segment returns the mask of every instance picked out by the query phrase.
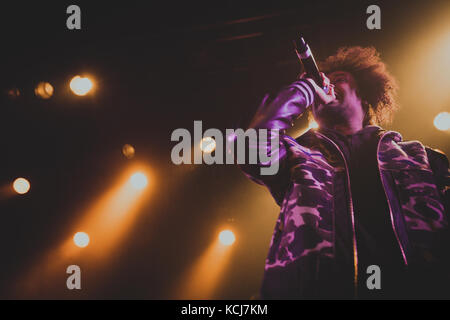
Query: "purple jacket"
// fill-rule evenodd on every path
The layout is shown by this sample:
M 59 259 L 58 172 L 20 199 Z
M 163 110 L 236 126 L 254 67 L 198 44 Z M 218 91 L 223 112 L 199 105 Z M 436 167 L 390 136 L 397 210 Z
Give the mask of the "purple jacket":
M 251 122 L 250 127 L 272 129 L 270 134 L 279 134 L 280 147 L 278 156 L 279 170 L 275 176 L 260 175 L 261 164 L 251 165 L 241 165 L 242 170 L 251 179 L 268 187 L 281 209 L 271 241 L 261 293 L 263 298 L 312 298 L 322 296 L 327 289 L 327 274 L 332 270 L 335 257 L 335 210 L 333 194 L 336 172 L 345 172 L 347 178 L 344 183 L 350 184 L 348 166 L 341 150 L 332 140 L 315 130 L 310 130 L 295 140 L 284 133 L 314 100 L 314 89 L 307 81 L 299 80 L 286 87 L 273 99 L 266 96 Z M 405 264 L 433 263 L 445 259 L 443 252 L 448 252 L 448 222 L 447 217 L 450 200 L 450 177 L 447 158 L 442 154 L 424 146 L 418 141 L 403 142 L 400 134 L 393 131 L 381 131 L 377 151 L 377 159 L 381 180 L 389 206 L 391 224 Z M 352 244 L 353 262 L 353 281 L 355 286 L 358 279 L 358 245 L 356 240 L 352 196 L 349 190 L 347 210 L 353 225 Z M 249 146 L 255 148 L 263 148 L 270 155 L 270 144 Z

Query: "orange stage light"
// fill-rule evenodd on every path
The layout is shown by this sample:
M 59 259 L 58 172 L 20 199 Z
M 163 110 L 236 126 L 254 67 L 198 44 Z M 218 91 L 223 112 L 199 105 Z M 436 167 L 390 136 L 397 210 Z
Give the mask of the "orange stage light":
M 27 193 L 30 189 L 30 184 L 28 180 L 24 178 L 17 178 L 13 183 L 13 188 L 15 191 L 15 192 L 19 194 L 23 194 Z
M 93 82 L 88 78 L 86 77 L 76 76 L 71 80 L 70 85 L 70 87 L 74 94 L 78 95 L 79 96 L 84 96 L 86 95 L 92 90 L 93 86 Z
M 202 139 L 200 143 L 200 149 L 205 153 L 212 153 L 216 148 L 216 144 L 215 140 L 211 137 L 206 137 Z
M 147 183 L 144 187 L 141 179 L 150 174 L 148 169 L 140 167 L 132 167 L 120 176 L 116 184 L 93 203 L 82 215 L 80 220 L 73 225 L 73 232 L 58 246 L 49 252 L 41 259 L 40 263 L 36 263 L 30 273 L 21 279 L 16 288 L 18 297 L 26 297 L 39 295 L 40 290 L 50 290 L 45 286 L 51 286 L 53 282 L 51 280 L 74 261 L 81 261 L 89 262 L 91 270 L 97 267 L 103 266 L 117 249 L 120 243 L 129 232 L 135 223 L 140 209 L 147 199 L 151 188 L 147 188 Z M 133 186 L 133 178 L 138 174 L 139 189 Z M 45 283 L 39 280 L 45 276 Z M 96 240 L 90 242 L 90 237 Z
M 37 96 L 43 99 L 50 99 L 54 92 L 54 88 L 53 87 L 50 83 L 46 82 L 41 82 L 36 86 L 35 91 L 36 96 Z
M 450 113 L 446 112 L 440 112 L 434 119 L 434 124 L 437 129 L 441 131 L 446 131 L 450 130 Z
M 219 235 L 219 241 L 224 245 L 228 246 L 232 245 L 235 241 L 235 236 L 233 232 L 229 230 L 223 230 Z
M 213 294 L 220 282 L 221 277 L 227 266 L 230 260 L 230 256 L 232 252 L 232 247 L 222 243 L 220 238 L 223 237 L 229 241 L 230 241 L 230 231 L 234 238 L 234 235 L 231 231 L 225 229 L 225 233 L 221 233 L 222 236 L 217 237 L 215 240 L 189 270 L 182 279 L 183 286 L 181 288 L 177 287 L 175 295 L 177 299 L 209 299 L 213 298 Z
M 89 235 L 84 232 L 77 232 L 74 236 L 73 240 L 74 240 L 75 245 L 81 248 L 87 247 L 90 241 Z
M 135 149 L 132 145 L 128 144 L 125 144 L 122 149 L 122 152 L 125 157 L 129 159 L 133 158 L 135 155 Z

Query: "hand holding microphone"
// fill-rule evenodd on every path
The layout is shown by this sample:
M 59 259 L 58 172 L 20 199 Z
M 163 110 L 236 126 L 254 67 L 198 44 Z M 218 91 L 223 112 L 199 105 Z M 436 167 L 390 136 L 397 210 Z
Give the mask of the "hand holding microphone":
M 330 83 L 330 80 L 326 77 L 324 73 L 320 72 L 318 68 L 313 55 L 308 45 L 301 36 L 297 41 L 294 41 L 295 49 L 297 55 L 304 68 L 305 72 L 301 76 L 301 78 L 306 78 L 314 87 L 317 95 L 320 99 L 323 104 L 327 104 L 335 100 L 336 98 L 334 90 L 334 85 Z
M 305 79 L 311 83 L 315 89 L 316 95 L 320 99 L 322 104 L 326 104 L 330 103 L 336 99 L 335 91 L 334 89 L 334 85 L 330 83 L 329 79 L 324 73 L 320 72 L 320 74 L 324 88 L 328 89 L 326 90 L 325 90 L 317 85 L 314 79 L 307 77 L 309 76 L 305 73 L 300 77 Z

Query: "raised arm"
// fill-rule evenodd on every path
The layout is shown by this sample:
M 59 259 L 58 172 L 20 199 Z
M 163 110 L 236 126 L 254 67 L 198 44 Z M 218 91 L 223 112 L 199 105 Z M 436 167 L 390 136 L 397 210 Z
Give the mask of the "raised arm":
M 278 170 L 276 174 L 272 175 L 261 175 L 261 168 L 268 163 L 247 164 L 239 165 L 248 178 L 260 184 L 267 186 L 278 204 L 280 205 L 289 184 L 289 169 L 287 165 L 287 148 L 283 138 L 287 129 L 293 125 L 294 120 L 298 118 L 313 102 L 314 98 L 314 87 L 307 79 L 301 79 L 284 88 L 274 97 L 266 95 L 250 123 L 249 128 L 256 129 L 268 129 L 268 135 L 269 139 L 256 141 L 251 140 L 248 147 L 255 152 L 262 152 L 272 159 L 271 165 L 277 162 Z M 271 143 L 271 141 L 279 141 L 277 150 Z

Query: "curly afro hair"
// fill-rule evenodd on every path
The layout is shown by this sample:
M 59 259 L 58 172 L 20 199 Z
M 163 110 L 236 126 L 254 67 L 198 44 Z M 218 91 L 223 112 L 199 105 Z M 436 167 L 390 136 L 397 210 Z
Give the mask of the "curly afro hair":
M 386 66 L 380 59 L 380 54 L 372 47 L 365 47 L 356 46 L 352 47 L 343 47 L 339 49 L 335 55 L 329 57 L 324 61 L 319 63 L 321 71 L 325 73 L 330 73 L 336 71 L 345 71 L 350 73 L 356 80 L 358 87 L 358 94 L 362 101 L 363 107 L 366 112 L 366 116 L 364 120 L 364 125 L 371 124 L 386 124 L 391 122 L 394 113 L 399 107 L 396 101 L 397 85 L 393 76 L 387 71 Z

